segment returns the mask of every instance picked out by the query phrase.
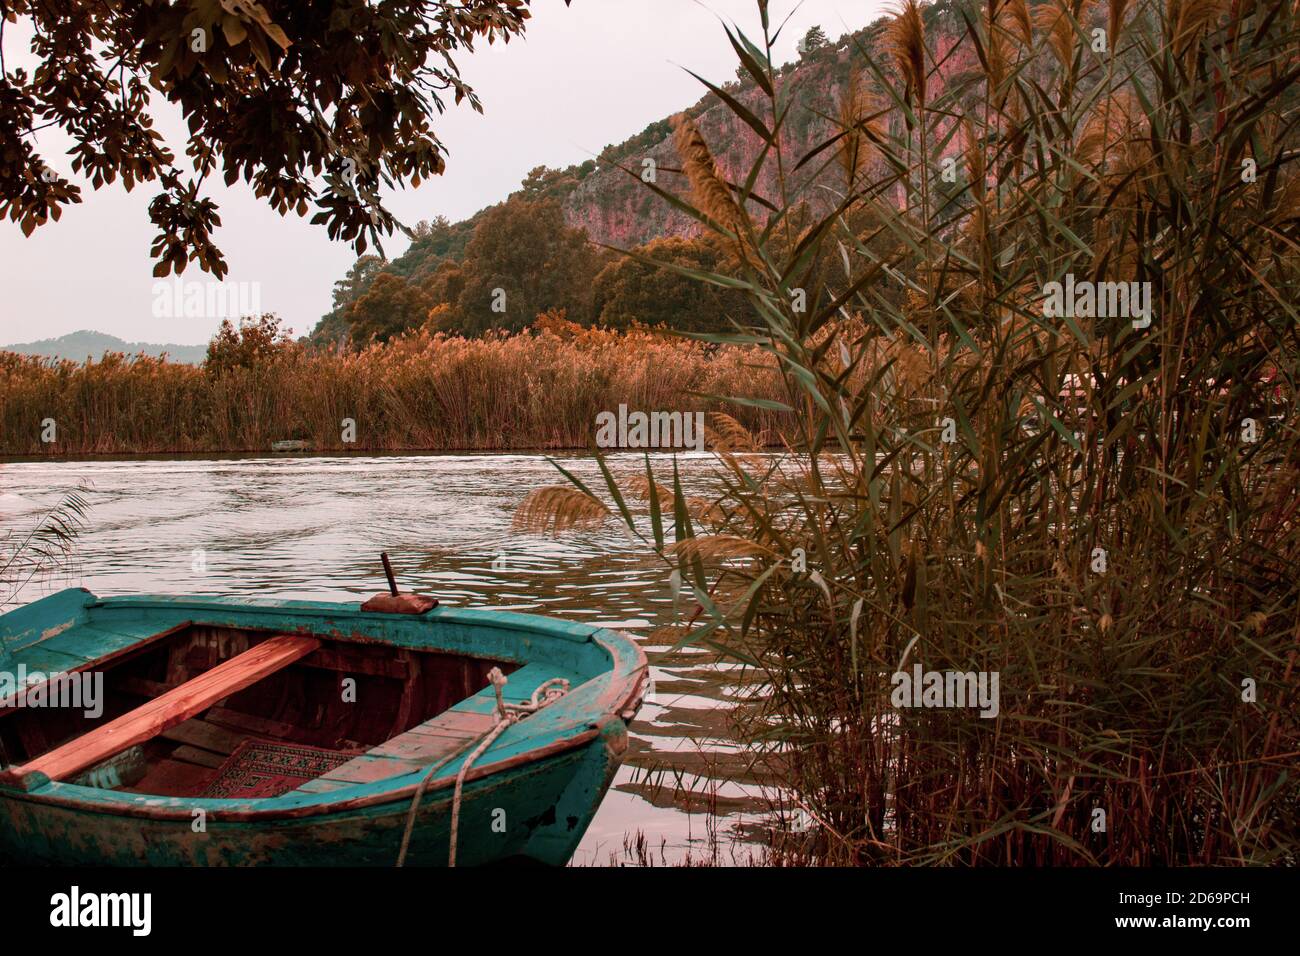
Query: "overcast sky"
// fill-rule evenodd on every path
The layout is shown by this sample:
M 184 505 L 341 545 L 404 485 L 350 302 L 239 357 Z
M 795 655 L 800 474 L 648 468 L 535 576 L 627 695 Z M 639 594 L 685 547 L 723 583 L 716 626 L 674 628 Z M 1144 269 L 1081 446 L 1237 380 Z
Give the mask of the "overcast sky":
M 754 0 L 577 0 L 567 9 L 560 0 L 536 0 L 525 38 L 458 57 L 462 72 L 484 102 L 482 116 L 467 107 L 450 109 L 434 126 L 450 151 L 446 175 L 387 198 L 390 209 L 407 224 L 441 215 L 456 221 L 506 197 L 535 165 L 562 168 L 580 162 L 696 101 L 704 91 L 683 67 L 716 81 L 733 78 L 736 64 L 718 17 L 755 32 L 757 23 Z M 0 345 L 48 338 L 85 328 L 110 333 L 129 341 L 186 344 L 206 343 L 220 319 L 154 317 L 149 246 L 155 232 L 147 217 L 150 183 L 125 194 L 118 183 L 95 192 L 82 182 L 83 201 L 27 238 L 8 220 L 0 224 Z M 231 268 L 226 282 L 257 283 L 261 310 L 278 312 L 297 335 L 309 331 L 330 305 L 332 283 L 343 275 L 355 257 L 349 244 L 329 241 L 323 229 L 295 216 L 283 218 L 254 198 L 243 182 L 226 189 L 218 176 L 208 179 L 208 195 L 219 205 L 222 224 L 215 237 Z M 778 61 L 793 59 L 796 41 L 815 23 L 833 40 L 872 21 L 882 14 L 886 0 L 803 0 L 781 38 Z M 58 174 L 70 177 L 66 138 L 49 130 L 39 133 L 39 152 Z M 7 67 L 32 64 L 25 33 L 11 24 L 4 35 Z M 184 154 L 180 121 L 170 113 L 161 115 L 160 129 L 178 154 Z M 775 22 L 795 8 L 795 3 L 771 0 Z M 384 245 L 390 257 L 400 254 L 407 242 L 399 235 Z M 192 264 L 182 276 L 186 281 L 210 278 Z

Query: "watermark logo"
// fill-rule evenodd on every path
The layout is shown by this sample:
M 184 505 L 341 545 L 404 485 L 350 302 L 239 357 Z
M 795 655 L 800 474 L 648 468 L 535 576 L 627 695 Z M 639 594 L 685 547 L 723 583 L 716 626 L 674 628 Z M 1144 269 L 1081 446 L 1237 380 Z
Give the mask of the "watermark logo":
M 1108 282 L 1076 281 L 1073 273 L 1065 275 L 1065 283 L 1053 281 L 1043 285 L 1044 317 L 1091 318 L 1107 318 L 1118 317 L 1132 319 L 1133 328 L 1143 329 L 1151 325 L 1151 282 Z
M 617 413 L 604 410 L 596 415 L 596 445 L 601 448 L 671 448 L 705 450 L 705 436 L 704 413 L 654 411 L 649 413 L 638 411 L 628 412 L 627 404 L 619 404 Z
M 73 885 L 68 893 L 56 893 L 51 898 L 50 926 L 62 928 L 93 927 L 131 927 L 134 936 L 141 937 L 150 935 L 151 925 L 152 895 L 148 892 L 118 893 L 82 893 L 77 885 Z
M 919 663 L 913 666 L 911 673 L 900 671 L 893 674 L 891 680 L 894 689 L 891 695 L 891 704 L 897 708 L 980 708 L 980 718 L 996 718 L 1000 712 L 999 693 L 999 672 L 924 671 Z
M 0 709 L 10 707 L 64 709 L 81 709 L 87 719 L 96 719 L 103 715 L 103 673 L 90 671 L 45 673 L 38 671 L 28 671 L 25 664 L 19 664 L 16 672 L 0 671 Z
M 152 284 L 152 315 L 156 318 L 177 318 L 235 319 L 261 313 L 260 282 L 183 281 L 177 277 L 170 280 L 160 280 Z

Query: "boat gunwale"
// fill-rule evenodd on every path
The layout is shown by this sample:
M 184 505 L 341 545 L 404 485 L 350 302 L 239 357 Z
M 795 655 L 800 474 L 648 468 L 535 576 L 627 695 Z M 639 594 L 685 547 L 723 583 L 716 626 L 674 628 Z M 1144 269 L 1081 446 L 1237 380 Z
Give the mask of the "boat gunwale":
M 179 633 L 187 628 L 195 626 L 196 622 L 187 619 L 176 623 L 149 636 L 143 637 L 138 641 L 113 650 L 100 657 L 92 659 L 63 671 L 47 672 L 45 681 L 26 686 L 6 697 L 0 697 L 0 710 L 20 710 L 27 706 L 26 697 L 38 689 L 47 687 L 59 676 L 82 673 L 108 664 L 112 664 L 122 658 Z M 18 650 L 21 652 L 42 642 L 37 641 Z
M 593 633 L 609 629 L 527 613 L 440 605 L 419 615 L 361 610 L 360 602 L 324 602 L 297 600 L 269 600 L 262 603 L 251 602 L 242 597 L 139 595 L 98 598 L 86 605 L 87 610 L 98 608 L 129 608 L 145 610 L 170 610 L 181 608 L 209 611 L 231 611 L 271 615 L 313 614 L 324 617 L 399 622 L 419 621 L 430 623 L 441 622 L 479 625 L 486 624 L 505 630 L 520 631 L 565 639 L 577 643 L 586 643 Z M 194 619 L 191 623 L 208 626 L 226 626 L 223 622 Z
M 640 706 L 649 675 L 644 651 L 631 639 L 611 629 L 528 614 L 472 608 L 438 608 L 420 615 L 361 612 L 357 603 L 296 601 L 268 604 L 239 599 L 218 600 L 163 596 L 97 598 L 85 605 L 87 609 L 102 606 L 233 611 L 261 614 L 314 614 L 322 618 L 341 617 L 366 620 L 439 622 L 490 627 L 600 646 L 610 657 L 608 665 L 578 688 L 605 678 L 609 683 L 589 705 L 590 719 L 577 718 L 572 726 L 506 758 L 478 763 L 465 775 L 467 784 L 591 744 L 616 720 L 626 723 Z M 413 798 L 425 771 L 414 771 L 321 794 L 289 793 L 251 800 L 130 794 L 50 780 L 40 773 L 5 780 L 0 770 L 0 798 L 115 816 L 191 822 L 194 809 L 203 809 L 213 821 L 238 822 L 294 820 L 359 810 Z M 454 785 L 462 761 L 453 761 L 425 787 L 426 795 Z M 188 626 L 230 626 L 196 617 L 128 646 L 128 651 Z M 381 638 L 331 633 L 336 639 L 384 643 Z M 112 658 L 106 656 L 87 663 L 90 668 Z

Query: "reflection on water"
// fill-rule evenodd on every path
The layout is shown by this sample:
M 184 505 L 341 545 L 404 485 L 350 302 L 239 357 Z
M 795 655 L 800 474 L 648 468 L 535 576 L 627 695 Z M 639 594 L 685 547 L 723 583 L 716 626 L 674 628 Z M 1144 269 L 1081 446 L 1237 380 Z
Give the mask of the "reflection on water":
M 628 759 L 583 842 L 575 863 L 607 862 L 630 831 L 642 831 L 656 857 L 678 858 L 691 846 L 699 856 L 711 810 L 725 829 L 748 821 L 761 808 L 744 753 L 728 736 L 724 701 L 731 695 L 726 670 L 697 648 L 672 651 L 653 632 L 675 621 L 667 575 L 642 546 L 610 522 L 604 530 L 569 532 L 557 539 L 511 532 L 511 515 L 530 490 L 564 480 L 542 455 L 473 455 L 192 459 L 7 463 L 0 466 L 0 530 L 25 526 L 63 494 L 85 484 L 90 511 L 72 574 L 24 593 L 27 601 L 58 587 L 77 585 L 105 595 L 129 593 L 236 594 L 333 600 L 359 600 L 385 588 L 377 553 L 388 550 L 403 589 L 434 594 L 443 604 L 537 612 L 623 629 L 640 640 L 651 662 L 655 692 L 631 728 L 632 744 Z M 712 456 L 685 454 L 677 456 L 687 493 L 700 493 L 708 482 Z M 598 488 L 599 470 L 590 458 L 565 457 L 563 465 Z M 615 473 L 644 469 L 640 456 L 611 457 Z M 669 456 L 651 456 L 653 464 L 671 469 Z

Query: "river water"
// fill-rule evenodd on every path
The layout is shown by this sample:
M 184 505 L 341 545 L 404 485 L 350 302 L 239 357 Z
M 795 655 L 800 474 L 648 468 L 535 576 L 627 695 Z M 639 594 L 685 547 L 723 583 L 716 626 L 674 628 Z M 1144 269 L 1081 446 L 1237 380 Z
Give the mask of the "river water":
M 0 465 L 0 532 L 23 530 L 66 493 L 80 488 L 90 507 L 73 566 L 58 578 L 32 584 L 21 595 L 25 601 L 65 586 L 83 586 L 100 595 L 135 593 L 226 594 L 356 601 L 386 588 L 377 554 L 388 551 L 402 589 L 436 595 L 443 604 L 534 612 L 625 630 L 642 644 L 652 665 L 653 693 L 632 725 L 630 753 L 574 859 L 575 864 L 604 864 L 625 858 L 624 841 L 640 839 L 655 863 L 707 858 L 723 864 L 746 857 L 743 833 L 753 833 L 766 806 L 743 749 L 728 734 L 727 701 L 736 697 L 727 666 L 700 649 L 671 649 L 679 635 L 666 569 L 611 519 L 604 528 L 549 537 L 512 531 L 513 512 L 532 489 L 565 481 L 545 456 L 528 453 L 358 457 L 253 457 L 15 462 Z M 713 459 L 710 455 L 678 454 L 684 487 L 697 493 L 708 487 Z M 557 455 L 557 460 L 594 489 L 603 486 L 593 458 Z M 631 455 L 608 459 L 615 474 L 644 470 L 643 458 Z M 672 458 L 651 455 L 657 478 L 671 474 Z

